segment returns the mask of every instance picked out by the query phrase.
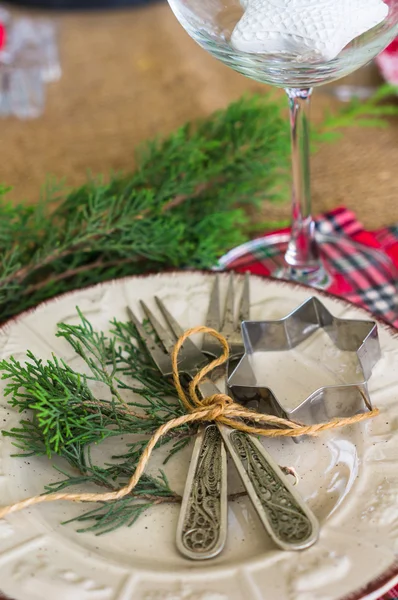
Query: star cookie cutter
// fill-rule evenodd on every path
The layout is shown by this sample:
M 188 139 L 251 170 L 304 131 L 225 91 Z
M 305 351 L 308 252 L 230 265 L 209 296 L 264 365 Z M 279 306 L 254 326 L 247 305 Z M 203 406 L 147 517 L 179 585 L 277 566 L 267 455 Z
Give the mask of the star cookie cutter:
M 244 355 L 228 380 L 229 393 L 239 402 L 257 409 L 261 412 L 278 416 L 306 424 L 313 424 L 328 421 L 337 417 L 346 417 L 372 410 L 367 384 L 375 365 L 381 356 L 377 325 L 374 321 L 336 318 L 317 298 L 311 297 L 282 319 L 270 321 L 243 321 L 242 326 L 242 333 L 245 349 Z M 292 350 L 323 328 L 338 350 L 356 353 L 357 359 L 357 381 L 325 386 L 315 390 L 294 409 L 289 410 L 284 407 L 270 388 L 258 385 L 255 370 L 253 366 L 253 357 L 257 352 L 284 351 Z

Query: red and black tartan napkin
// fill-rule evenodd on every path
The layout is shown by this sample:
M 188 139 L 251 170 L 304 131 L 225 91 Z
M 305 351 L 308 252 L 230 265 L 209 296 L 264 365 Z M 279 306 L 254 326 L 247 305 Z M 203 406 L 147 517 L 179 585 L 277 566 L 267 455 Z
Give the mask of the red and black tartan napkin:
M 374 260 L 371 253 L 367 255 L 356 253 L 354 247 L 329 244 L 325 246 L 323 256 L 330 269 L 338 273 L 335 284 L 329 291 L 361 306 L 398 327 L 398 299 L 397 294 L 398 276 L 398 224 L 376 231 L 366 231 L 353 212 L 343 207 L 319 216 L 316 220 L 316 228 L 321 234 L 347 236 L 365 246 L 378 249 L 387 257 L 385 264 L 379 260 Z M 232 250 L 220 260 L 220 266 L 238 271 L 248 271 L 257 275 L 269 275 L 276 268 L 275 252 L 265 245 L 265 236 L 251 241 Z M 381 600 L 398 600 L 398 585 L 380 599 Z
M 380 600 L 397 600 L 398 598 L 398 585 L 397 585 L 382 597 Z
M 368 248 L 370 254 L 365 254 L 361 251 L 357 252 L 353 244 L 324 244 L 322 254 L 329 270 L 335 273 L 335 283 L 328 291 L 366 308 L 375 315 L 382 318 L 398 327 L 398 224 L 376 231 L 366 231 L 353 212 L 343 207 L 319 216 L 316 220 L 316 227 L 320 234 L 340 236 L 342 240 L 348 238 Z M 238 271 L 248 271 L 257 275 L 270 275 L 275 269 L 277 264 L 275 256 L 278 252 L 274 247 L 267 247 L 266 242 L 267 236 L 262 236 L 232 250 L 220 260 L 220 266 Z M 372 248 L 379 251 L 376 257 L 371 253 Z

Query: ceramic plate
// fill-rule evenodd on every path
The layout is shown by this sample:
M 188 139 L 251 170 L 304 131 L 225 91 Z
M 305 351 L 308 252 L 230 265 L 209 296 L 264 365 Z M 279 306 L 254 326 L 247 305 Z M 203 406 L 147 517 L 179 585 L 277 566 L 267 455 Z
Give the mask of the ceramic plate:
M 379 330 L 383 356 L 374 369 L 369 386 L 373 403 L 383 411 L 377 419 L 295 444 L 290 440 L 265 441 L 266 446 L 281 465 L 293 466 L 300 475 L 298 489 L 321 522 L 321 538 L 314 547 L 301 553 L 283 552 L 274 547 L 262 529 L 248 501 L 244 498 L 229 505 L 229 534 L 226 548 L 218 558 L 204 563 L 191 562 L 178 554 L 174 544 L 178 507 L 164 505 L 153 508 L 133 526 L 101 536 L 77 533 L 77 525 L 59 523 L 82 513 L 82 505 L 63 502 L 43 505 L 10 516 L 0 522 L 0 588 L 5 595 L 18 600 L 320 600 L 376 598 L 398 581 L 398 567 L 395 556 L 398 546 L 398 402 L 398 340 L 393 330 L 380 323 Z M 113 316 L 125 320 L 127 303 L 141 315 L 138 301 L 141 297 L 156 310 L 152 299 L 155 294 L 162 298 L 184 327 L 203 324 L 214 274 L 185 272 L 132 278 L 108 283 L 59 297 L 11 321 L 0 330 L 0 356 L 23 360 L 28 349 L 47 360 L 53 352 L 77 368 L 78 360 L 65 341 L 54 337 L 57 321 L 77 323 L 76 306 L 80 308 L 97 329 L 106 330 Z M 334 315 L 344 318 L 370 318 L 367 313 L 341 300 L 291 284 L 253 277 L 251 281 L 251 318 L 256 319 L 279 319 L 312 295 L 318 296 Z M 0 438 L 0 503 L 8 504 L 41 492 L 44 486 L 60 477 L 46 458 L 11 458 L 13 450 L 9 438 Z M 167 463 L 166 471 L 173 489 L 182 492 L 192 448 L 187 448 Z M 18 424 L 18 417 L 2 398 L 0 402 L 0 423 L 6 430 Z M 118 452 L 118 442 L 113 439 L 111 444 L 106 442 L 98 449 L 105 457 Z M 162 463 L 162 453 L 159 449 L 151 461 L 150 469 L 155 473 Z M 239 488 L 238 476 L 230 465 L 229 478 L 230 489 Z M 306 380 L 311 378 L 318 369 L 308 368 Z M 223 275 L 222 288 L 226 292 L 226 280 Z

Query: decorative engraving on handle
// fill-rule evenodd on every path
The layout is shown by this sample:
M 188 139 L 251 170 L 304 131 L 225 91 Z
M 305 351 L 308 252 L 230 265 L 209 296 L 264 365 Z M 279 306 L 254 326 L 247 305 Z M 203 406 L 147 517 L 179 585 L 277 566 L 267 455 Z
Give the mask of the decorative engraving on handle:
M 189 496 L 184 498 L 181 514 L 182 521 L 179 526 L 178 537 L 183 553 L 193 558 L 209 558 L 219 553 L 225 544 L 227 503 L 226 494 L 226 462 L 225 449 L 218 429 L 214 424 L 205 428 L 201 440 L 196 441 L 200 447 L 195 461 L 195 449 L 192 459 L 195 470 L 188 475 L 187 487 Z
M 285 544 L 297 544 L 304 543 L 313 536 L 314 532 L 313 524 L 278 474 L 259 451 L 251 437 L 235 430 L 230 434 L 229 439 L 238 455 L 266 514 L 267 519 L 276 537 Z

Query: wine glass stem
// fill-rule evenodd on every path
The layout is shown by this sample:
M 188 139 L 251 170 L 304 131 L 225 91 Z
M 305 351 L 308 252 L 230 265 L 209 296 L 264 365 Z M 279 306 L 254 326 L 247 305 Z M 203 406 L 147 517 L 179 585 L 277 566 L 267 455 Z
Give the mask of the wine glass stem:
M 292 214 L 291 237 L 285 256 L 285 261 L 291 269 L 301 272 L 300 278 L 307 272 L 313 274 L 318 270 L 323 269 L 319 256 L 318 248 L 315 239 L 315 226 L 311 212 L 311 203 L 309 149 L 310 142 L 309 137 L 309 120 L 310 104 L 312 89 L 305 89 L 287 88 L 286 91 L 289 101 L 292 151 L 293 184 L 292 199 Z

